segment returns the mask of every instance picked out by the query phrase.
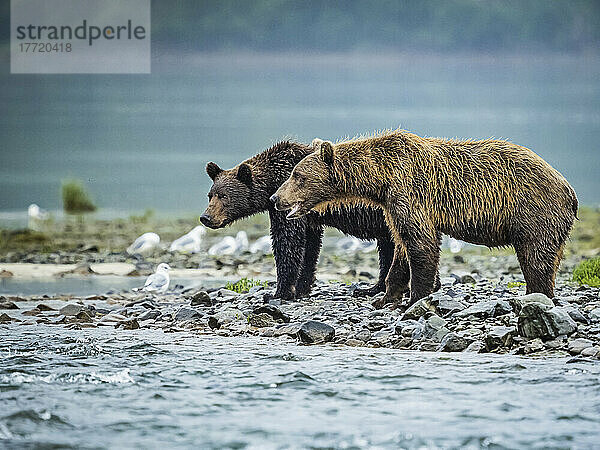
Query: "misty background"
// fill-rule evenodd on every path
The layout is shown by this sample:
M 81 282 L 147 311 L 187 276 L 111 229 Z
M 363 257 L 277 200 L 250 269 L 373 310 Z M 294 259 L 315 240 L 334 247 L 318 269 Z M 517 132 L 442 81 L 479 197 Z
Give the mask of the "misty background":
M 82 178 L 101 209 L 99 214 L 119 214 L 152 208 L 165 213 L 202 213 L 210 181 L 203 169 L 209 160 L 228 168 L 286 137 L 309 143 L 315 136 L 332 140 L 399 126 L 421 135 L 464 138 L 504 138 L 533 149 L 567 177 L 576 190 L 582 204 L 599 204 L 600 134 L 600 1 L 495 1 L 473 0 L 425 1 L 321 1 L 299 2 L 284 0 L 240 1 L 152 1 L 152 75 L 10 75 L 8 39 L 10 15 L 9 1 L 2 1 L 0 11 L 0 193 L 0 218 L 22 211 L 32 202 L 51 210 L 61 209 L 60 180 L 67 178 Z

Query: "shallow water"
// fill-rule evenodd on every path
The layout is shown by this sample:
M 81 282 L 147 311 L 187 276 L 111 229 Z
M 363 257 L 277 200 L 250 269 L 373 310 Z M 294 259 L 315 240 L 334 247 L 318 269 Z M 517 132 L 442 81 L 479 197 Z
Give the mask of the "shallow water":
M 58 445 L 68 447 L 231 447 L 235 448 L 310 447 L 355 448 L 376 447 L 594 447 L 600 440 L 600 365 L 588 362 L 566 363 L 566 359 L 541 360 L 477 354 L 440 354 L 325 346 L 299 346 L 289 341 L 252 338 L 228 338 L 147 330 L 123 331 L 110 328 L 73 330 L 44 325 L 34 326 L 4 325 L 0 327 L 0 446 L 12 447 L 38 445 Z

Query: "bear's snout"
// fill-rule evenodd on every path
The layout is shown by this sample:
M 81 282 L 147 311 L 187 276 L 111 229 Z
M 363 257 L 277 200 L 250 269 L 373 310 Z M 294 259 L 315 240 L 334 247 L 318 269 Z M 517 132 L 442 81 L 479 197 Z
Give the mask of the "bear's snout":
M 206 213 L 205 213 L 201 215 L 199 219 L 201 223 L 205 226 L 210 228 L 211 227 L 213 226 L 212 222 L 212 218 Z

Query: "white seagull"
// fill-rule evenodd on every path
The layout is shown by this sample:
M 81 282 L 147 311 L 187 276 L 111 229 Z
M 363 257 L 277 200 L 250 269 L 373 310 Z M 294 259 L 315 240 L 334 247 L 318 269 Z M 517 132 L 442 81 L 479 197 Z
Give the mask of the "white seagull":
M 43 222 L 49 219 L 49 213 L 41 208 L 36 204 L 31 204 L 28 208 L 28 229 L 39 231 L 40 226 L 42 221 Z
M 268 235 L 262 237 L 257 240 L 251 245 L 249 249 L 251 253 L 256 254 L 254 253 L 268 254 L 272 253 L 272 248 L 271 237 Z
M 212 256 L 223 255 L 232 255 L 244 251 L 248 249 L 248 240 L 247 233 L 242 230 L 237 233 L 236 237 L 228 236 L 224 237 L 221 241 L 216 243 L 209 249 L 208 254 Z
M 134 241 L 127 249 L 127 253 L 131 255 L 136 254 L 145 255 L 149 254 L 159 245 L 160 241 L 159 235 L 153 232 L 149 232 L 143 234 Z
M 202 226 L 196 226 L 195 228 L 186 234 L 172 242 L 169 248 L 169 252 L 196 253 L 200 252 L 202 239 L 206 233 L 206 229 Z
M 146 292 L 151 292 L 162 293 L 166 292 L 168 288 L 170 283 L 170 279 L 169 274 L 170 267 L 167 263 L 162 263 L 158 265 L 155 273 L 151 274 L 147 279 L 142 290 Z

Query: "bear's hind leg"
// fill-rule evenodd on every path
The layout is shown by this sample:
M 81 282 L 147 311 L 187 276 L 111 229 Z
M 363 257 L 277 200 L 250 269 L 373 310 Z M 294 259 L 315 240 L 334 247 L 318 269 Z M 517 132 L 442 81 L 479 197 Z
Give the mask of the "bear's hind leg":
M 517 255 L 526 283 L 526 293 L 541 293 L 550 298 L 554 298 L 554 289 L 555 277 L 562 255 L 564 243 L 559 246 L 549 245 L 543 245 L 538 242 L 515 245 Z

